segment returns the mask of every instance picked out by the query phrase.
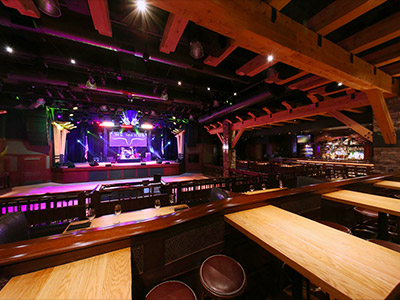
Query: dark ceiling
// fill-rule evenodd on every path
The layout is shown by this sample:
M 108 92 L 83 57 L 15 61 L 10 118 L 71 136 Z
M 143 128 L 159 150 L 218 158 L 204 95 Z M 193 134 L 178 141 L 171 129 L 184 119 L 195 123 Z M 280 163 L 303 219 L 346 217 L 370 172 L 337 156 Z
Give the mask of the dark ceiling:
M 168 13 L 152 6 L 145 15 L 138 13 L 132 0 L 118 0 L 108 1 L 113 33 L 112 38 L 101 35 L 94 28 L 86 0 L 60 0 L 62 17 L 52 18 L 42 13 L 40 19 L 22 16 L 17 11 L 0 4 L 0 36 L 2 43 L 0 51 L 0 91 L 1 107 L 7 109 L 32 107 L 39 98 L 43 98 L 48 106 L 67 111 L 78 104 L 80 108 L 75 114 L 113 114 L 124 109 L 136 109 L 157 117 L 175 115 L 179 117 L 206 120 L 203 125 L 228 119 L 235 121 L 236 117 L 247 118 L 249 112 L 257 116 L 264 114 L 262 108 L 267 107 L 273 112 L 286 109 L 280 102 L 285 101 L 293 107 L 311 104 L 306 91 L 289 88 L 289 85 L 314 76 L 310 73 L 282 85 L 263 81 L 272 74 L 278 73 L 280 79 L 289 78 L 301 71 L 282 63 L 278 63 L 252 77 L 238 75 L 234 72 L 258 54 L 238 47 L 215 68 L 202 63 L 207 56 L 219 56 L 228 42 L 227 38 L 191 22 L 187 26 L 174 53 L 166 54 L 159 51 L 160 44 L 168 17 Z M 325 36 L 336 43 L 399 11 L 398 1 L 388 1 Z M 300 23 L 305 24 L 307 20 L 334 1 L 328 0 L 293 0 L 280 11 Z M 190 56 L 190 41 L 199 40 L 203 47 L 204 55 L 200 60 Z M 359 54 L 361 57 L 385 47 L 398 43 L 400 39 L 396 38 Z M 327 90 L 345 89 L 340 93 L 334 93 L 331 97 L 346 95 L 345 86 L 338 88 L 334 81 L 324 85 Z M 237 110 L 227 111 L 216 118 L 208 117 L 217 111 L 237 106 Z M 86 83 L 90 77 L 95 81 L 97 89 L 86 88 Z M 14 49 L 12 55 L 4 50 L 7 45 Z M 254 98 L 258 99 L 243 107 L 239 105 Z M 168 94 L 167 100 L 161 98 L 163 92 Z M 324 115 L 312 120 L 327 119 Z M 370 111 L 369 107 L 357 112 Z M 71 59 L 75 60 L 76 64 L 71 64 Z

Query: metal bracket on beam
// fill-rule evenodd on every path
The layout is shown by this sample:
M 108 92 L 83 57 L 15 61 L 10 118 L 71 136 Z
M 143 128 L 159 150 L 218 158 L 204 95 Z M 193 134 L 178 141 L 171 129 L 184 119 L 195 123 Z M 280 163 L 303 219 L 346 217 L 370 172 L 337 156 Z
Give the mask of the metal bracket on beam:
M 292 107 L 288 102 L 284 101 L 280 103 L 284 106 L 285 106 L 286 109 L 289 110 L 289 113 L 292 113 Z
M 254 119 L 256 119 L 256 117 L 253 113 L 249 112 L 248 113 L 249 117 L 250 116 Z

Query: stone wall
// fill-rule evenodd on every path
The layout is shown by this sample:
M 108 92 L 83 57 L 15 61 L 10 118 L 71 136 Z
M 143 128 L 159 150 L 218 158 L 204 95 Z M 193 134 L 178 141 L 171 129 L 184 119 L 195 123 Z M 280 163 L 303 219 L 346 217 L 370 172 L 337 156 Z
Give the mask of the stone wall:
M 396 131 L 397 139 L 397 143 L 394 145 L 386 145 L 383 143 L 383 139 L 380 133 L 379 127 L 374 116 L 373 121 L 374 136 L 373 151 L 373 158 L 374 168 L 376 172 L 387 173 L 396 172 L 400 172 L 400 97 L 394 97 L 386 100 L 389 111 Z

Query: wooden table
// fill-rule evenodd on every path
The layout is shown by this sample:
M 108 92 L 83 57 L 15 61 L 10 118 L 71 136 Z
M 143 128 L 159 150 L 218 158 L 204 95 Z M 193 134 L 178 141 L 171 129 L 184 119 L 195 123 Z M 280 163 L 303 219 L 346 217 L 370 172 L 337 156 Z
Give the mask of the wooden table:
M 18 276 L 12 278 L 0 292 L 0 299 L 47 299 L 51 300 L 62 299 L 131 299 L 131 252 L 129 248 L 119 250 L 66 264 Z
M 400 182 L 394 181 L 383 180 L 375 183 L 374 186 L 375 186 L 383 188 L 393 189 L 400 190 Z
M 283 190 L 287 188 L 272 188 L 271 189 L 261 190 L 257 190 L 252 192 L 250 191 L 244 192 L 241 194 L 248 195 L 253 195 L 265 193 L 276 191 Z
M 339 191 L 323 194 L 322 193 L 322 198 L 337 202 L 361 207 L 377 211 L 379 212 L 378 227 L 378 238 L 386 240 L 388 239 L 387 220 L 387 214 L 395 215 L 396 216 L 400 216 L 400 201 L 399 199 L 382 196 L 359 192 L 347 190 L 339 190 Z
M 295 270 L 328 293 L 332 298 L 343 299 L 396 299 L 400 294 L 400 253 L 387 249 L 383 247 L 342 232 L 292 213 L 270 205 L 226 215 L 225 220 L 230 224 Z
M 120 225 L 121 224 L 134 221 L 140 221 L 147 220 L 161 216 L 171 214 L 175 212 L 175 209 L 181 209 L 190 208 L 185 204 L 178 205 L 161 207 L 159 209 L 153 208 L 144 209 L 135 211 L 122 213 L 121 215 L 117 216 L 113 214 L 107 215 L 102 216 L 93 220 L 91 224 L 91 228 L 106 227 L 115 225 L 118 221 Z M 78 224 L 83 222 L 87 222 L 87 220 L 81 221 L 73 222 L 68 226 L 64 232 L 66 233 L 70 225 Z

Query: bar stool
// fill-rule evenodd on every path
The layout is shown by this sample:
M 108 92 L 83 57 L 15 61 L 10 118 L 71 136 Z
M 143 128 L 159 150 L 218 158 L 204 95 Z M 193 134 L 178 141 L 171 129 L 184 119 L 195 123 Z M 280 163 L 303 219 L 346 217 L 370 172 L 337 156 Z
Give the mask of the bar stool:
M 190 287 L 184 283 L 180 281 L 170 280 L 172 281 L 166 281 L 159 284 L 154 287 L 146 296 L 145 300 L 197 300 L 196 295 Z
M 200 268 L 200 280 L 204 290 L 201 293 L 200 299 L 204 299 L 205 295 L 212 297 L 214 299 L 228 299 L 240 296 L 245 290 L 247 283 L 246 275 L 241 265 L 234 259 L 225 255 L 217 254 L 206 259 L 202 264 Z
M 369 241 L 382 246 L 398 252 L 400 252 L 400 244 L 398 244 L 391 242 L 383 240 L 375 239 L 371 239 L 367 240 Z
M 351 230 L 347 227 L 343 225 L 330 221 L 324 220 L 319 220 L 318 223 L 325 225 L 330 227 L 341 231 L 350 234 L 352 234 Z

